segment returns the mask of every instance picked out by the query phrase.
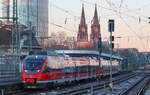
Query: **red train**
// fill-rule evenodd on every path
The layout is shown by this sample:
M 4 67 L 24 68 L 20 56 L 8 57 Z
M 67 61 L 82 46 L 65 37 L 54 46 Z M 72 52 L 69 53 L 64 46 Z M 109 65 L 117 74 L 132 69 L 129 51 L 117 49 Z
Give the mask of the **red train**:
M 150 70 L 150 65 L 146 65 L 145 64 L 144 69 Z
M 101 64 L 99 67 L 99 63 L 97 59 L 96 58 L 92 58 L 68 57 L 50 56 L 42 55 L 30 55 L 26 57 L 23 62 L 23 81 L 25 84 L 27 88 L 35 88 L 40 85 L 44 84 L 48 85 L 55 84 L 61 84 L 61 83 L 77 81 L 85 79 L 96 78 L 96 77 L 101 75 L 105 75 L 109 74 L 110 66 L 109 61 L 107 60 L 101 59 Z M 117 73 L 119 70 L 119 61 L 115 60 L 113 60 L 113 73 Z

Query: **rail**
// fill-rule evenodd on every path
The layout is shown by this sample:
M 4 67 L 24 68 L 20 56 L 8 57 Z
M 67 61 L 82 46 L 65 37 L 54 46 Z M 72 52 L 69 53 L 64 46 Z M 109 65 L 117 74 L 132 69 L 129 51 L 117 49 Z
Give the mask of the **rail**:
M 23 90 L 25 89 L 21 90 L 17 91 L 19 92 L 15 91 L 13 92 L 8 94 L 8 95 L 12 95 L 12 93 L 15 93 L 15 95 L 21 95 L 19 94 L 24 95 L 28 95 L 28 94 L 30 95 L 31 93 L 35 95 L 39 93 L 49 93 L 45 95 L 70 95 L 74 93 L 78 90 L 79 93 L 79 88 L 82 93 L 83 91 L 81 90 L 85 89 L 85 92 L 89 91 L 90 88 L 89 85 L 93 85 L 94 84 L 95 86 L 102 85 L 102 86 L 107 83 L 105 81 L 108 79 L 101 79 L 101 80 L 85 82 L 85 80 L 82 84 L 82 81 L 79 86 L 79 82 L 75 82 L 69 85 L 53 86 L 49 88 L 40 89 L 36 90 Z M 135 75 L 137 73 L 132 73 L 130 72 L 124 73 L 125 72 L 121 73 L 113 78 L 113 82 L 115 80 L 119 80 L 120 78 L 124 78 L 130 75 L 131 77 L 131 75 Z M 77 94 L 80 95 L 82 94 Z M 89 89 L 86 89 L 87 88 Z
M 72 88 L 71 90 L 65 91 L 66 90 L 63 91 L 59 91 L 61 92 L 56 94 L 59 95 L 81 95 L 86 93 L 90 93 L 88 92 L 92 90 L 91 89 L 94 91 L 101 89 L 102 89 L 109 86 L 109 81 L 105 82 L 100 82 L 93 84 L 95 85 L 91 84 L 91 85 L 88 84 L 81 87 L 81 85 L 79 88 L 79 86 L 76 88 Z M 131 73 L 133 74 L 128 74 L 124 76 L 115 78 L 113 79 L 113 83 L 116 84 L 129 79 L 130 78 L 134 77 L 135 75 L 136 77 L 136 73 Z
M 146 86 L 146 85 L 150 80 L 150 76 L 147 76 L 150 74 L 146 74 L 144 77 L 133 85 L 131 86 L 127 89 L 123 91 L 120 95 L 141 95 L 143 91 Z

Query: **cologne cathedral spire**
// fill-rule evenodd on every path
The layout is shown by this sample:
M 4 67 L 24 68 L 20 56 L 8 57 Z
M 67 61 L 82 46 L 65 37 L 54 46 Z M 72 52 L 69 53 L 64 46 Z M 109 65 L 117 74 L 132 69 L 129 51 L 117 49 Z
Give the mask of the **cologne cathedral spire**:
M 86 24 L 85 17 L 84 9 L 84 5 L 82 3 L 82 9 L 81 16 L 80 25 L 85 25 Z
M 97 5 L 95 3 L 95 9 L 93 21 L 93 24 L 99 24 L 98 20 L 97 9 Z
M 81 18 L 79 26 L 79 29 L 77 37 L 77 42 L 87 42 L 88 40 L 87 26 L 85 19 L 84 6 L 82 3 L 82 9 Z
M 99 37 L 101 37 L 100 28 L 100 26 L 98 18 L 97 10 L 97 6 L 95 3 L 95 10 L 93 20 L 91 27 L 90 41 L 95 44 L 98 42 Z

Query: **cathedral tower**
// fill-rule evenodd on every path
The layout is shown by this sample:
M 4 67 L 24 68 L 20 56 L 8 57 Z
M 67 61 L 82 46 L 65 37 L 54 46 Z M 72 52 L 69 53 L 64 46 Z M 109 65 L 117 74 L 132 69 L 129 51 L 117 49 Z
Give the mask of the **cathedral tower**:
M 101 37 L 100 28 L 100 26 L 97 13 L 97 6 L 95 3 L 95 9 L 94 16 L 92 22 L 91 28 L 90 41 L 91 43 L 96 44 L 98 42 L 98 38 Z
M 87 25 L 85 19 L 84 6 L 85 5 L 82 5 L 82 9 L 81 18 L 79 26 L 79 29 L 77 37 L 77 42 L 88 42 L 88 36 L 87 29 Z

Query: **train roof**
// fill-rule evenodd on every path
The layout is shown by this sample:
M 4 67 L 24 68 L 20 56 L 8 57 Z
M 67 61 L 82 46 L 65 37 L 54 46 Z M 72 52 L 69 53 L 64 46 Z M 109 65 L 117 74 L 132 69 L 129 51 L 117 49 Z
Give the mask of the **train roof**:
M 28 54 L 31 55 L 43 55 L 48 56 L 46 55 L 50 56 L 54 56 L 65 57 L 81 57 L 82 55 L 82 58 L 84 54 L 84 57 L 97 57 L 99 54 L 99 52 L 94 50 L 60 50 L 48 51 L 44 50 L 42 51 L 32 51 Z M 101 52 L 101 57 L 108 59 L 110 58 L 110 54 L 102 53 Z M 112 54 L 112 58 L 115 59 L 119 60 L 123 60 L 123 58 L 119 56 L 113 55 Z
M 80 55 L 78 54 L 82 55 L 86 55 L 84 54 L 89 55 L 94 55 L 98 56 L 99 54 L 99 52 L 98 51 L 90 50 L 54 50 L 58 53 L 71 55 L 70 54 Z M 123 60 L 123 58 L 119 56 L 113 55 L 112 58 L 114 59 Z M 110 54 L 102 53 L 101 54 L 102 57 L 106 57 L 110 58 Z
M 30 58 L 28 59 L 33 58 L 37 58 L 44 59 L 48 56 L 44 55 L 30 55 L 26 56 L 26 59 Z

